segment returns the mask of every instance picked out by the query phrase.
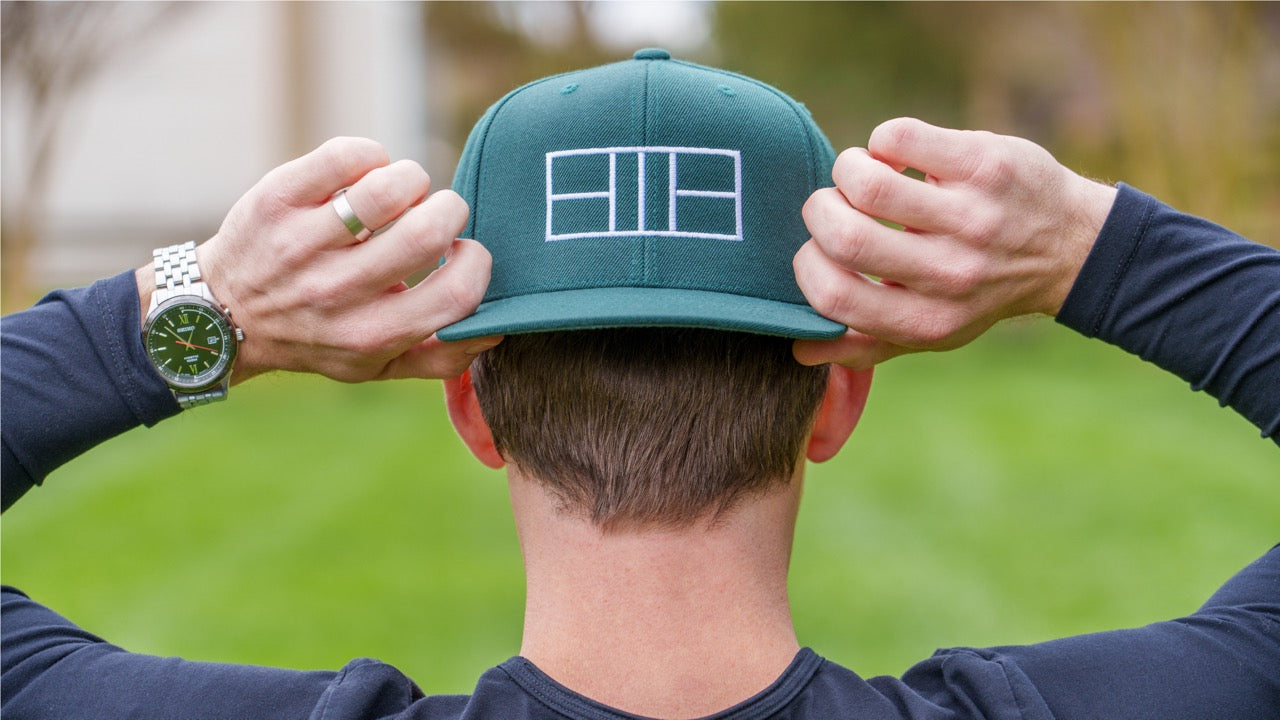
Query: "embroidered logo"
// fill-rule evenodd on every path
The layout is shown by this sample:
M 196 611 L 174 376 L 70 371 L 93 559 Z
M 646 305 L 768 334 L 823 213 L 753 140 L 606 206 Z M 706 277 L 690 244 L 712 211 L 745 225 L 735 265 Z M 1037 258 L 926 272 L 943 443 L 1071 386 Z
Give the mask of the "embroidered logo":
M 737 150 L 684 147 L 641 146 L 565 150 L 546 153 L 546 242 L 586 238 L 640 236 L 739 241 L 743 239 L 741 153 Z

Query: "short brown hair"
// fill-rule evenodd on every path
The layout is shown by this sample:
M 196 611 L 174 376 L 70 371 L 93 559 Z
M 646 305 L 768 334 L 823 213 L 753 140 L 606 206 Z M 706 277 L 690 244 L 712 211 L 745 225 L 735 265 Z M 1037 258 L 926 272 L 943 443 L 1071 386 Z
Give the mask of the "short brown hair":
M 500 454 L 555 492 L 567 511 L 582 513 L 604 528 L 630 524 L 686 525 L 711 512 L 723 512 L 744 496 L 791 480 L 828 380 L 827 367 L 803 367 L 792 358 L 789 339 L 710 330 L 673 328 L 627 328 L 515 335 L 478 357 L 471 369 L 474 388 Z

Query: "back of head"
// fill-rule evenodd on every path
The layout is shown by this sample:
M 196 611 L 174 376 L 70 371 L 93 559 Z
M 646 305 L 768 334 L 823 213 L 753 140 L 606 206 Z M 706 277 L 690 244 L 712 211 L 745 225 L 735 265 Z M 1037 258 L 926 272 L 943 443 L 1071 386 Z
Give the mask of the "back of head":
M 683 526 L 705 516 L 726 511 L 739 500 L 789 481 L 802 457 L 804 441 L 826 385 L 826 367 L 803 367 L 792 358 L 789 339 L 704 329 L 628 328 L 609 330 L 553 332 L 513 336 L 478 358 L 471 370 L 477 395 L 499 452 L 553 492 L 567 511 L 588 516 L 600 526 L 641 525 Z
M 835 152 L 802 106 L 772 87 L 744 76 L 671 59 L 664 50 L 640 50 L 632 60 L 538 80 L 509 94 L 489 109 L 471 133 L 453 185 L 473 209 L 468 234 L 486 246 L 494 258 L 491 284 L 477 313 L 437 333 L 444 341 L 504 334 L 508 339 L 473 365 L 473 383 L 502 456 L 548 486 L 568 508 L 605 525 L 636 523 L 684 524 L 791 478 L 826 382 L 826 368 L 803 368 L 790 355 L 791 338 L 835 338 L 846 330 L 809 308 L 795 281 L 790 259 L 808 237 L 800 211 L 811 192 L 828 184 Z

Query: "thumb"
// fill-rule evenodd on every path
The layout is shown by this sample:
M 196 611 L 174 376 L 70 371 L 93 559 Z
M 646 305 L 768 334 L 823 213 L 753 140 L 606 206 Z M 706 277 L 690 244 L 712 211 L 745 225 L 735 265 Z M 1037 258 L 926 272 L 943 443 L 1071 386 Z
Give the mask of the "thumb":
M 863 370 L 899 355 L 911 352 L 909 348 L 891 343 L 850 329 L 841 337 L 829 340 L 796 340 L 793 345 L 793 355 L 802 365 L 818 365 L 828 363 L 835 363 L 856 370 Z
M 453 342 L 442 341 L 433 335 L 388 362 L 378 379 L 427 378 L 451 378 L 459 376 L 467 369 L 478 354 L 501 343 L 502 337 L 473 338 L 468 340 Z

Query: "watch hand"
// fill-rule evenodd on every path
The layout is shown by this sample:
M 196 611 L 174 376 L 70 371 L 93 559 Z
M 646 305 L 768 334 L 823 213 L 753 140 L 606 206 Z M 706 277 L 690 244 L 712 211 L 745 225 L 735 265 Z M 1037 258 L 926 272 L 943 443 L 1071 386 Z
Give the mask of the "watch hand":
M 198 345 L 188 342 L 179 339 L 175 342 L 180 345 L 186 346 L 191 348 L 205 350 L 213 353 L 217 356 L 219 354 L 217 350 L 207 347 Z

